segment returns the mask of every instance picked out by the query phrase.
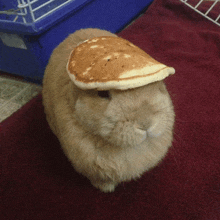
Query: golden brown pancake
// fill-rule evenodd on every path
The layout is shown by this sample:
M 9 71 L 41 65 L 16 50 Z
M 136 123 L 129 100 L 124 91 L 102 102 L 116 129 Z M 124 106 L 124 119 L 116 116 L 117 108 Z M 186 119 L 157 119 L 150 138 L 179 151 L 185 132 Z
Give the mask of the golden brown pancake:
M 85 41 L 79 45 L 71 52 L 67 66 L 67 71 L 72 81 L 81 89 L 93 89 L 102 90 L 117 89 L 124 90 L 138 87 L 157 81 L 162 80 L 171 74 L 175 73 L 174 68 L 165 65 L 157 61 L 150 56 L 138 47 L 126 40 L 119 37 L 104 36 L 102 37 L 96 37 Z

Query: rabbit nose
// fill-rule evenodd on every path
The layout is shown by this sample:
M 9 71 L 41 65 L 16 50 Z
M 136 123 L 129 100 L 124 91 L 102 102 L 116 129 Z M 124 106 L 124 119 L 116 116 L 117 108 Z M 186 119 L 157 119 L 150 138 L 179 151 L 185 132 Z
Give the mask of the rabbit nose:
M 148 133 L 150 137 L 155 137 L 153 138 L 160 136 L 161 135 L 163 131 L 161 127 L 157 121 L 156 123 L 155 123 L 148 129 Z
M 147 136 L 147 132 L 144 130 L 137 128 L 135 128 L 135 133 L 136 139 L 138 144 L 140 144 L 145 140 Z

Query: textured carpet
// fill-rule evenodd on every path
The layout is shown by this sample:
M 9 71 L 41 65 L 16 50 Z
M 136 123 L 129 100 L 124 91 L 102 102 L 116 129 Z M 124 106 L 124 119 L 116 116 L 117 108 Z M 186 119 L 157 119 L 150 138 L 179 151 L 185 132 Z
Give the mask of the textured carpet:
M 48 127 L 43 111 L 41 95 L 39 95 L 1 124 L 1 137 L 0 135 L 2 172 L 1 179 L 1 208 L 0 219 L 7 220 L 34 220 L 69 219 L 74 220 L 83 219 L 96 220 L 103 219 L 108 220 L 113 219 L 182 220 L 220 220 L 220 214 L 220 77 L 220 28 L 204 18 L 177 0 L 155 0 L 145 14 L 119 35 L 129 40 L 140 47 L 156 59 L 175 68 L 177 73 L 173 76 L 168 77 L 165 81 L 173 99 L 176 113 L 175 138 L 173 145 L 166 157 L 160 165 L 151 171 L 143 175 L 141 179 L 120 185 L 114 193 L 104 194 L 92 187 L 88 180 L 75 172 L 61 150 L 57 140 Z

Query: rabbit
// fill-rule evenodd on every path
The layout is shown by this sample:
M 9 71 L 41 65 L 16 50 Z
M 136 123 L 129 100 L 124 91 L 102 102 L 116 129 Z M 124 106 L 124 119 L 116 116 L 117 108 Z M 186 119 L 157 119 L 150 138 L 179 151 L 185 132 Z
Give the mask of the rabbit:
M 67 74 L 66 67 L 70 53 L 77 45 L 88 39 L 100 36 L 112 36 L 117 37 L 117 35 L 104 30 L 90 28 L 79 30 L 70 35 L 54 49 L 47 66 L 44 74 L 42 95 L 44 110 L 49 126 L 58 139 L 65 154 L 73 166 L 75 170 L 88 178 L 93 186 L 105 193 L 109 192 L 113 192 L 118 184 L 139 178 L 146 172 L 158 165 L 165 156 L 172 144 L 173 136 L 173 129 L 175 118 L 174 108 L 169 94 L 163 81 L 158 81 L 138 88 L 125 90 L 118 90 L 98 91 L 94 89 L 88 90 L 83 90 L 74 85 Z

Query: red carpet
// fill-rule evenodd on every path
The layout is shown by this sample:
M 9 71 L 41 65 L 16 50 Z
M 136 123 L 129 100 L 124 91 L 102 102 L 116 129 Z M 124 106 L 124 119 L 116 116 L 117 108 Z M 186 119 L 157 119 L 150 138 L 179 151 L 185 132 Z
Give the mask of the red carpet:
M 48 127 L 43 111 L 41 95 L 37 97 L 1 124 L 1 161 L 2 165 L 1 186 L 1 220 L 50 220 L 55 219 L 88 220 L 118 220 L 122 219 L 159 220 L 220 220 L 220 214 L 220 74 L 220 28 L 204 18 L 177 0 L 155 0 L 146 13 L 133 24 L 119 35 L 129 40 L 143 49 L 156 59 L 176 69 L 176 74 L 166 79 L 167 86 L 172 96 L 176 112 L 175 140 L 172 147 L 163 162 L 150 172 L 145 174 L 141 179 L 120 185 L 113 194 L 104 194 L 92 187 L 88 180 L 75 172 L 63 154 L 57 140 Z

